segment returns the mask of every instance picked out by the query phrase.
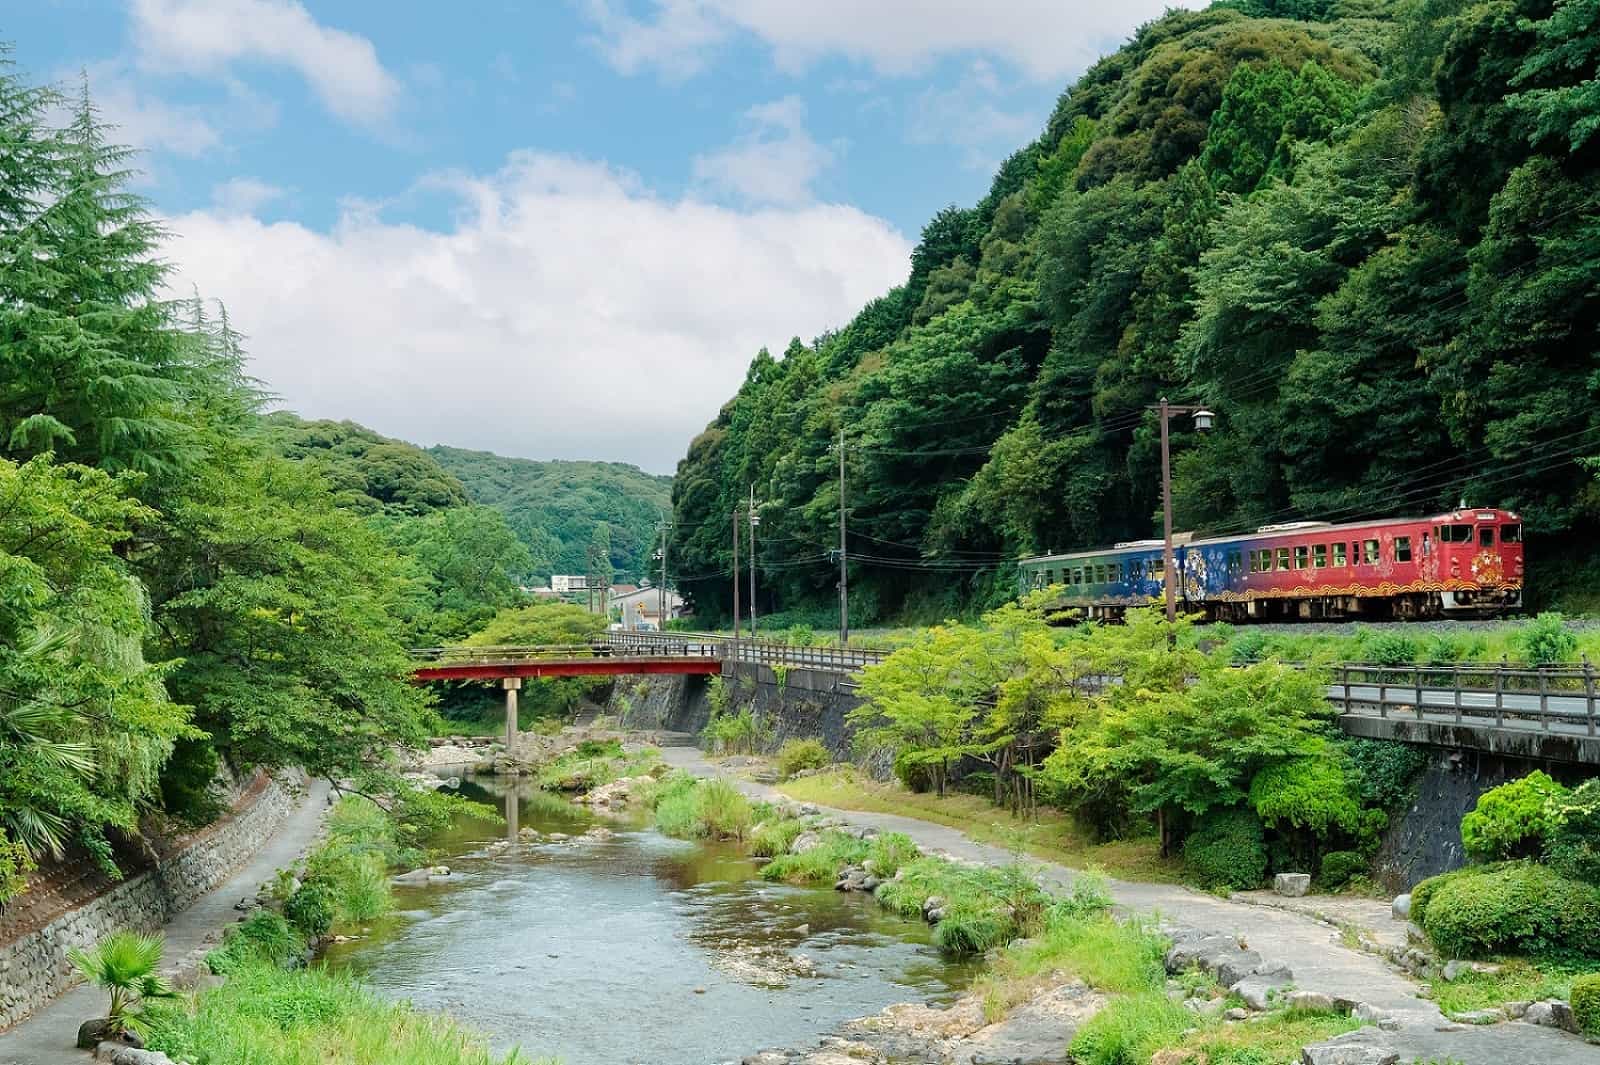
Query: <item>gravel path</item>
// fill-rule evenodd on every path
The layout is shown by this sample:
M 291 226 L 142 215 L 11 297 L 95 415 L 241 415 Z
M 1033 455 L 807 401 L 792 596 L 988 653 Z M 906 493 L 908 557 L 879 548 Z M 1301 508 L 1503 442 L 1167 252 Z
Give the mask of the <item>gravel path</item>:
M 170 963 L 209 943 L 209 938 L 239 917 L 233 906 L 243 897 L 255 894 L 260 884 L 300 855 L 314 840 L 327 807 L 329 785 L 321 779 L 310 782 L 299 805 L 273 835 L 233 877 L 174 917 L 163 929 L 167 941 L 164 956 Z M 50 1004 L 0 1036 L 0 1061 L 9 1065 L 81 1065 L 92 1060 L 90 1053 L 75 1049 L 76 1032 L 83 1021 L 103 1014 L 104 992 L 82 984 L 56 998 Z
M 1600 1048 L 1554 1029 L 1514 1022 L 1484 1027 L 1453 1025 L 1432 1002 L 1418 997 L 1417 985 L 1375 956 L 1342 946 L 1339 932 L 1308 916 L 1284 908 L 1223 899 L 1178 886 L 1112 880 L 1109 887 L 1117 904 L 1130 911 L 1154 913 L 1179 924 L 1240 937 L 1268 962 L 1281 961 L 1293 968 L 1296 986 L 1364 1002 L 1394 1015 L 1402 1027 L 1385 1036 L 1404 1062 L 1433 1062 L 1452 1065 L 1600 1065 Z M 853 825 L 906 833 L 923 849 L 990 864 L 1004 864 L 1013 859 L 1007 850 L 973 841 L 959 830 L 904 816 L 832 809 L 828 812 Z M 773 787 L 730 776 L 691 746 L 667 746 L 662 751 L 668 764 L 702 776 L 724 776 L 751 797 L 770 800 L 783 798 Z M 1070 885 L 1075 873 L 1062 865 L 1039 861 L 1044 882 L 1058 889 Z M 1384 926 L 1382 935 L 1393 936 L 1396 930 Z

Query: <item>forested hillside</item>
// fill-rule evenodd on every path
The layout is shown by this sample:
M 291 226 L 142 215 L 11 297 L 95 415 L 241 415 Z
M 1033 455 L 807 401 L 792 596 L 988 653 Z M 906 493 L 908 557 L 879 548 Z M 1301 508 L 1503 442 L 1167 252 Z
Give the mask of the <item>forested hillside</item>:
M 1341 519 L 1494 502 L 1527 515 L 1535 600 L 1567 595 L 1552 558 L 1591 564 L 1600 433 L 1600 92 L 1600 0 L 1236 0 L 1150 22 L 1065 91 L 1039 138 L 1007 159 L 978 205 L 944 209 L 924 227 L 907 279 L 833 333 L 754 357 L 743 386 L 689 448 L 674 484 L 675 568 L 704 614 L 728 609 L 728 513 L 754 487 L 765 506 L 759 553 L 762 609 L 832 609 L 839 497 L 836 443 L 842 427 L 846 446 L 853 613 L 858 621 L 958 609 L 1003 598 L 1013 587 L 1007 558 L 1158 534 L 1159 432 L 1148 407 L 1162 395 L 1215 408 L 1218 430 L 1202 438 L 1174 419 L 1177 526 L 1216 533 L 1298 518 Z
M 437 446 L 426 452 L 464 485 L 471 501 L 500 510 L 532 555 L 532 573 L 543 580 L 553 573 L 586 574 L 592 570 L 586 555 L 601 523 L 608 525 L 611 569 L 616 580 L 635 582 L 651 573 L 651 558 L 658 543 L 658 525 L 669 513 L 672 478 L 648 474 L 629 464 L 588 461 L 538 461 L 498 456 L 492 453 Z
M 349 425 L 259 416 L 264 399 L 246 374 L 239 337 L 216 302 L 162 299 L 164 231 L 131 188 L 130 151 L 110 142 L 88 96 L 70 100 L 19 75 L 0 50 L 0 877 L 0 903 L 24 888 L 30 871 L 43 859 L 95 860 L 112 877 L 148 823 L 200 823 L 217 813 L 209 790 L 222 755 L 238 767 L 298 766 L 379 789 L 396 778 L 379 775 L 395 744 L 420 743 L 434 726 L 430 694 L 412 683 L 408 645 L 463 637 L 521 598 L 516 582 L 532 561 L 497 510 L 467 505 L 461 486 L 417 450 Z

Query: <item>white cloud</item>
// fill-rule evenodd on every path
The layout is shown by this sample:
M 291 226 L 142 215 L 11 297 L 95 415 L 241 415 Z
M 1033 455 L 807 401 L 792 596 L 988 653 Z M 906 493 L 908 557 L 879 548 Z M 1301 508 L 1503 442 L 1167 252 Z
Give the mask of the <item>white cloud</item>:
M 799 204 L 812 199 L 812 183 L 834 160 L 834 152 L 813 140 L 805 128 L 805 104 L 794 95 L 750 108 L 744 116 L 748 129 L 735 143 L 715 152 L 696 156 L 691 167 L 697 185 L 754 203 Z
M 198 157 L 217 147 L 221 139 L 218 130 L 199 109 L 171 104 L 138 88 L 126 70 L 114 63 L 98 63 L 84 69 L 91 97 L 103 120 L 116 128 L 115 139 L 147 151 L 164 150 L 188 157 Z
M 222 299 L 249 340 L 254 372 L 291 407 L 309 415 L 353 418 L 393 435 L 535 457 L 604 457 L 667 471 L 739 382 L 754 351 L 844 323 L 867 301 L 906 276 L 910 244 L 886 222 L 844 205 L 739 211 L 698 201 L 655 197 L 632 177 L 599 164 L 528 152 L 514 155 L 492 176 L 440 175 L 429 184 L 458 192 L 464 205 L 460 219 L 443 232 L 386 220 L 374 209 L 348 211 L 330 233 L 210 209 L 177 217 L 167 257 L 179 265 L 172 287 Z
M 133 33 L 141 64 L 154 70 L 212 74 L 239 60 L 255 60 L 285 65 L 301 73 L 330 110 L 346 120 L 376 124 L 389 115 L 399 91 L 399 83 L 383 66 L 371 41 L 360 35 L 320 25 L 296 0 L 132 0 Z
M 284 196 L 287 192 L 283 188 L 251 177 L 237 177 L 217 185 L 212 191 L 212 200 L 220 211 L 229 214 L 254 214 L 263 206 Z
M 1143 22 L 1158 17 L 1170 6 L 1198 6 L 1198 0 L 1015 0 L 986 4 L 963 0 L 811 0 L 653 0 L 654 9 L 647 19 L 626 15 L 617 0 L 589 0 L 589 10 L 603 54 L 619 70 L 629 73 L 651 66 L 670 77 L 686 77 L 704 67 L 708 52 L 739 29 L 755 34 L 775 50 L 779 63 L 790 70 L 800 69 L 821 55 L 835 53 L 866 61 L 885 73 L 905 73 L 943 55 L 974 53 L 993 54 L 1010 61 L 1038 81 L 1056 80 L 1082 69 L 1117 44 Z

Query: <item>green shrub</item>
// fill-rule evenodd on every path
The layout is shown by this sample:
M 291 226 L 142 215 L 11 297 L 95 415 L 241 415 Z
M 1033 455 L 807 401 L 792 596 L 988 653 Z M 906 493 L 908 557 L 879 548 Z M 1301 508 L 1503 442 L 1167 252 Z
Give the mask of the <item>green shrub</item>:
M 787 853 L 789 846 L 804 830 L 804 825 L 797 819 L 788 818 L 767 821 L 760 824 L 752 834 L 749 843 L 749 851 L 753 856 L 773 858 Z
M 827 830 L 820 834 L 820 843 L 801 854 L 784 853 L 762 867 L 761 878 L 773 881 L 800 884 L 833 884 L 840 870 L 847 866 L 860 864 L 869 854 L 869 844 L 855 836 L 839 830 Z
M 1183 1032 L 1196 1025 L 1194 1012 L 1168 999 L 1163 993 L 1149 991 L 1116 998 L 1079 1028 L 1070 1045 L 1071 1059 L 1077 1065 L 1146 1065 L 1156 1050 L 1176 1043 Z
M 1208 889 L 1248 889 L 1259 886 L 1266 873 L 1267 857 L 1261 820 L 1251 809 L 1231 808 L 1209 813 L 1185 841 L 1183 851 L 1185 864 Z
M 284 916 L 307 940 L 316 940 L 326 935 L 332 927 L 336 914 L 334 893 L 327 885 L 318 883 L 302 884 L 284 903 Z
M 1529 862 L 1515 862 L 1463 870 L 1420 885 L 1424 908 L 1417 919 L 1437 947 L 1451 957 L 1470 958 L 1512 953 L 1540 956 L 1575 956 L 1593 953 L 1595 943 L 1600 941 L 1600 888 L 1567 878 L 1547 867 Z M 1413 892 L 1414 913 L 1419 892 Z
M 1264 661 L 1268 655 L 1268 636 L 1256 628 L 1241 633 L 1234 637 L 1228 648 L 1229 661 L 1235 665 L 1244 665 Z
M 711 752 L 717 754 L 753 754 L 765 746 L 771 731 L 756 719 L 748 705 L 736 714 L 714 716 L 702 732 L 702 741 Z
M 1600 972 L 1576 976 L 1572 982 L 1569 1000 L 1577 1025 L 1584 1034 L 1592 1038 L 1600 1038 Z
M 227 975 L 252 963 L 262 963 L 281 968 L 287 966 L 300 957 L 305 947 L 304 940 L 281 915 L 268 910 L 260 910 L 244 921 L 229 927 L 224 934 L 222 946 L 207 953 L 205 960 L 208 967 L 214 974 Z
M 753 810 L 748 799 L 727 781 L 720 779 L 698 781 L 683 774 L 657 792 L 655 811 L 657 826 L 664 834 L 681 838 L 744 839 L 753 824 Z
M 832 763 L 833 759 L 827 748 L 818 739 L 795 739 L 785 742 L 776 754 L 776 763 L 781 779 L 786 780 L 805 770 L 824 768 Z
M 1466 853 L 1477 860 L 1490 861 L 1537 857 L 1541 852 L 1550 826 L 1549 811 L 1551 800 L 1565 797 L 1568 791 L 1542 771 L 1536 770 L 1523 777 L 1491 789 L 1480 796 L 1473 810 L 1462 818 L 1461 835 Z
M 785 637 L 785 642 L 791 647 L 812 647 L 816 641 L 815 631 L 811 626 L 803 624 L 790 625 Z
M 1566 626 L 1563 616 L 1556 612 L 1541 612 L 1516 634 L 1515 641 L 1527 663 L 1536 666 L 1557 665 L 1573 661 L 1577 657 L 1578 639 Z
M 1587 781 L 1569 794 L 1551 799 L 1546 809 L 1548 824 L 1545 852 L 1546 862 L 1566 876 L 1600 885 L 1600 777 Z
M 1387 629 L 1364 636 L 1360 642 L 1359 655 L 1369 663 L 1380 666 L 1401 667 L 1411 665 L 1420 657 L 1421 650 L 1416 640 L 1406 634 Z
M 590 740 L 580 741 L 576 746 L 575 753 L 582 758 L 603 758 L 620 757 L 623 753 L 622 743 L 618 739 Z
M 921 857 L 921 851 L 907 834 L 896 832 L 885 832 L 873 837 L 869 843 L 867 858 L 873 862 L 873 873 L 881 879 L 892 878 L 900 868 Z
M 1360 806 L 1338 761 L 1327 757 L 1312 757 L 1281 761 L 1264 767 L 1252 779 L 1249 789 L 1249 801 L 1264 823 L 1280 827 L 1287 826 L 1308 831 L 1318 837 L 1323 837 L 1335 829 L 1353 835 L 1359 828 L 1361 816 Z
M 1417 778 L 1429 763 L 1429 757 L 1425 750 L 1413 745 L 1396 741 L 1355 739 L 1345 742 L 1344 749 L 1352 768 L 1358 794 L 1363 805 L 1392 811 L 1409 804 L 1413 795 Z
M 1330 890 L 1344 886 L 1354 877 L 1367 875 L 1369 862 L 1361 853 L 1356 851 L 1331 851 L 1322 856 L 1319 873 L 1319 881 L 1323 887 Z
M 1010 917 L 993 906 L 960 904 L 947 907 L 944 916 L 935 928 L 935 943 L 946 953 L 961 955 L 981 955 L 993 948 L 1004 945 L 1016 936 L 1016 926 Z

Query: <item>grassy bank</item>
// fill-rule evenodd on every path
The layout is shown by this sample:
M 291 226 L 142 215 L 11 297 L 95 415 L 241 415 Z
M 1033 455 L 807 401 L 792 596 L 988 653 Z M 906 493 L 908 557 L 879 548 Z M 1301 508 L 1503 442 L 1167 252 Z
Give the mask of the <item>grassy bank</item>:
M 1179 882 L 1183 875 L 1180 861 L 1160 858 L 1158 843 L 1153 837 L 1097 844 L 1087 839 L 1064 813 L 1042 807 L 1031 817 L 1020 817 L 980 796 L 948 793 L 943 799 L 931 793 L 913 792 L 900 785 L 874 782 L 852 768 L 842 767 L 831 771 L 780 783 L 779 790 L 793 799 L 842 809 L 905 815 L 961 830 L 975 840 L 1007 847 L 1019 846 L 1029 855 L 1077 868 L 1097 867 L 1118 878 L 1155 882 Z
M 482 1042 L 447 1017 L 419 1012 L 406 1005 L 383 1001 L 350 977 L 317 969 L 290 971 L 256 960 L 234 971 L 222 987 L 155 1012 L 147 1046 L 194 1065 L 530 1065 L 530 1060 L 516 1051 L 504 1056 L 491 1053 Z
M 660 752 L 652 746 L 626 752 L 620 740 L 607 740 L 586 740 L 576 744 L 576 749 L 538 767 L 535 778 L 539 787 L 545 790 L 572 793 L 586 792 L 626 776 L 648 775 L 661 770 Z

